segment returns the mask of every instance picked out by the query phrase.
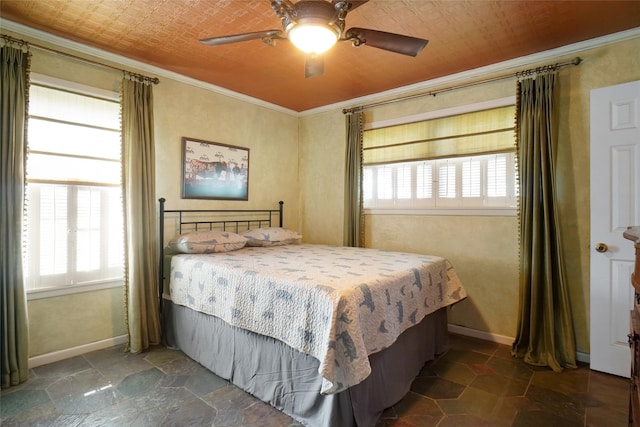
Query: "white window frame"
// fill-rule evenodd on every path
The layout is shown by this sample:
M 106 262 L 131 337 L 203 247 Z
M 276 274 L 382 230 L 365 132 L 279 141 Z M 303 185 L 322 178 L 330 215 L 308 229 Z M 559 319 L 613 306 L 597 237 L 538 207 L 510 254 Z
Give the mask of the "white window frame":
M 395 215 L 399 214 L 414 215 L 459 215 L 482 216 L 517 216 L 517 194 L 515 158 L 515 152 L 507 153 L 512 156 L 512 161 L 507 163 L 507 183 L 511 188 L 513 196 L 510 200 L 486 197 L 487 186 L 486 179 L 486 169 L 483 169 L 481 187 L 482 197 L 465 200 L 460 204 L 461 184 L 461 168 L 456 169 L 456 198 L 449 200 L 438 196 L 438 178 L 439 168 L 435 162 L 441 162 L 446 159 L 423 161 L 401 162 L 405 163 L 418 163 L 433 162 L 433 180 L 432 189 L 434 197 L 429 202 L 416 200 L 415 184 L 416 178 L 416 171 L 415 166 L 412 172 L 414 181 L 413 186 L 413 196 L 411 200 L 399 200 L 394 197 L 383 201 L 377 200 L 374 206 L 369 206 L 365 198 L 364 214 L 382 215 L 386 214 Z M 368 130 L 468 113 L 488 109 L 513 105 L 517 102 L 515 96 L 502 98 L 398 118 L 367 123 L 363 129 Z M 363 178 L 372 173 L 375 168 L 381 167 L 380 166 L 363 166 Z M 367 197 L 371 191 L 375 191 L 376 183 L 370 188 L 363 188 L 363 198 Z M 396 187 L 396 178 L 393 172 L 393 187 Z M 394 164 L 389 164 L 385 167 L 393 169 Z M 457 158 L 452 158 L 447 159 L 455 163 Z M 366 177 L 362 185 L 368 184 Z M 480 207 L 480 199 L 484 199 Z
M 438 214 L 487 215 L 509 215 L 516 209 L 515 153 L 511 152 L 422 161 L 402 162 L 391 164 L 366 166 L 364 171 L 365 179 L 364 185 L 368 187 L 364 201 L 364 208 L 369 213 L 395 213 L 399 210 L 411 210 L 411 213 L 426 212 Z M 495 158 L 505 159 L 507 170 L 505 186 L 505 196 L 491 196 L 488 191 L 488 166 L 490 161 Z M 471 196 L 465 196 L 463 181 L 464 167 L 470 161 L 476 163 L 479 176 L 478 192 Z M 431 197 L 419 198 L 418 169 L 422 166 L 429 166 L 432 174 L 424 179 L 431 181 Z M 398 174 L 409 169 L 411 176 L 411 197 L 400 197 L 400 192 Z M 452 182 L 445 190 L 449 196 L 443 195 L 442 185 L 446 185 L 440 173 L 450 168 L 448 175 Z M 378 199 L 378 192 L 381 187 L 380 180 L 384 180 L 386 184 L 384 197 Z M 385 178 L 378 172 L 384 170 Z
M 110 279 L 91 281 L 73 284 L 73 283 L 48 287 L 26 289 L 27 300 L 33 300 L 60 296 L 79 293 L 114 288 L 118 288 L 123 286 L 123 278 L 121 273 Z M 69 91 L 89 96 L 97 97 L 120 102 L 120 95 L 119 93 L 64 80 L 41 74 L 35 73 L 31 73 L 30 77 L 31 83 Z M 29 274 L 29 266 L 25 264 L 24 268 L 25 274 Z M 25 234 L 25 242 L 28 237 Z M 82 186 L 79 184 L 75 189 Z M 33 213 L 40 214 L 37 211 Z

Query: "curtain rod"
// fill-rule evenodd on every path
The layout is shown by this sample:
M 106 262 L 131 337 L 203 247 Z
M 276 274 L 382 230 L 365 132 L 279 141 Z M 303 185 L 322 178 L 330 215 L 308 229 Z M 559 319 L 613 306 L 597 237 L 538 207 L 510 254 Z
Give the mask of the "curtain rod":
M 569 66 L 578 66 L 582 61 L 581 57 L 577 57 L 572 60 L 562 63 L 558 63 L 539 67 L 505 75 L 485 79 L 462 84 L 432 91 L 414 94 L 389 100 L 372 103 L 354 107 L 353 108 L 343 109 L 343 114 L 350 114 L 372 108 L 393 103 L 417 98 L 425 96 L 435 96 L 438 94 L 449 91 L 497 81 L 512 78 L 519 78 L 529 76 L 538 73 L 553 71 Z
M 2 34 L 1 37 L 4 42 L 8 44 L 14 43 L 21 47 L 25 46 L 28 48 L 32 47 L 44 51 L 73 59 L 78 61 L 87 63 L 89 64 L 122 72 L 127 76 L 138 80 L 143 83 L 149 83 L 158 84 L 160 80 L 156 77 L 154 78 L 135 73 L 113 66 L 96 61 L 74 55 L 69 53 L 63 52 L 50 48 L 21 40 Z

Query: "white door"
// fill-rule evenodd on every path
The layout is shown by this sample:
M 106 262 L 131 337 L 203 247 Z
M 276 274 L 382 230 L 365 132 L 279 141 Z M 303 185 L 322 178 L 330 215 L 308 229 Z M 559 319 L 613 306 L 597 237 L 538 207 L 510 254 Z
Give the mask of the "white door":
M 626 377 L 630 375 L 630 351 L 628 342 L 630 311 L 633 307 L 633 292 L 630 282 L 633 265 L 634 248 L 632 242 L 623 238 L 623 233 L 627 226 L 640 225 L 640 81 L 591 90 L 591 111 L 590 176 L 591 180 L 590 295 L 590 364 L 592 369 Z

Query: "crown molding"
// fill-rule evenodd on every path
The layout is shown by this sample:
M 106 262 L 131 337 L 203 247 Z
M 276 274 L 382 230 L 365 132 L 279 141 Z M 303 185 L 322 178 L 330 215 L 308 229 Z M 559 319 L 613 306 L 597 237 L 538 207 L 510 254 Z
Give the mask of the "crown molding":
M 576 55 L 588 50 L 640 37 L 640 26 L 632 29 L 592 39 L 529 55 L 454 74 L 370 95 L 320 107 L 300 112 L 300 116 L 317 114 L 338 109 L 347 109 L 359 106 L 429 91 L 438 88 L 452 86 L 466 82 L 483 79 L 487 76 L 519 71 L 532 65 L 542 62 L 557 62 L 558 58 Z
M 458 73 L 374 94 L 299 112 L 289 109 L 252 97 L 138 61 L 79 43 L 36 29 L 0 18 L 0 29 L 6 29 L 28 37 L 34 40 L 69 50 L 76 54 L 86 55 L 151 74 L 164 77 L 266 108 L 297 117 L 309 116 L 339 109 L 352 108 L 357 106 L 405 96 L 444 86 L 450 86 L 495 74 L 512 72 L 540 62 L 553 61 L 558 58 L 577 54 L 592 49 L 640 37 L 640 27 L 635 28 L 529 55 Z
M 0 17 L 0 29 L 15 32 L 30 39 L 24 41 L 35 43 L 39 42 L 69 51 L 75 55 L 87 56 L 112 63 L 118 64 L 118 68 L 130 68 L 144 73 L 167 78 L 249 103 L 290 115 L 298 117 L 298 112 L 252 97 L 217 86 L 151 65 L 80 43 L 4 19 Z

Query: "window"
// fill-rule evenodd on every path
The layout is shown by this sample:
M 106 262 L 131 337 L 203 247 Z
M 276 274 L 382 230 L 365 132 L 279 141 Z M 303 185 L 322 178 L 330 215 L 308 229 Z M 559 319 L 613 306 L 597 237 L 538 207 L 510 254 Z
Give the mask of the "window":
M 485 209 L 514 208 L 516 203 L 516 189 L 514 160 L 515 153 L 499 153 L 458 158 L 431 160 L 367 166 L 364 170 L 364 208 L 369 209 Z
M 490 211 L 515 209 L 517 191 L 515 169 L 514 122 L 515 107 L 513 97 L 489 103 L 433 113 L 425 120 L 417 120 L 414 116 L 411 122 L 379 127 L 365 130 L 363 140 L 363 189 L 364 207 L 368 209 L 396 210 L 400 209 L 455 210 Z
M 63 89 L 32 82 L 29 98 L 27 176 L 26 245 L 26 287 L 29 292 L 54 289 L 73 291 L 90 286 L 109 286 L 120 282 L 123 274 L 123 217 L 121 197 L 121 157 L 120 106 L 118 101 L 108 97 L 96 89 Z

